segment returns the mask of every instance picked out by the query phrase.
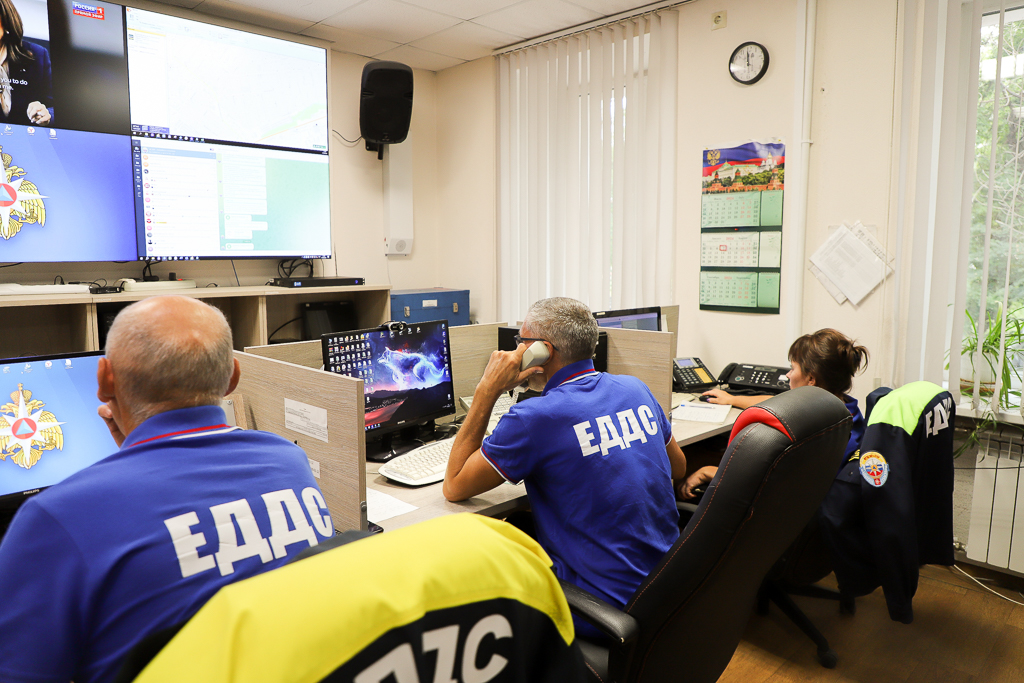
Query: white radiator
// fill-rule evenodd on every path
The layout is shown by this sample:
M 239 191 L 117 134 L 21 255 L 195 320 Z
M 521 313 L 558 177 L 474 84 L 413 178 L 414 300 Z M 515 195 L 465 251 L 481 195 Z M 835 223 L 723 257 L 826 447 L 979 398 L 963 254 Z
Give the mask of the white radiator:
M 1022 471 L 1022 447 L 1020 443 L 1007 443 L 992 441 L 981 445 L 977 457 L 967 551 L 968 558 L 1018 572 L 1024 573 L 1024 475 Z

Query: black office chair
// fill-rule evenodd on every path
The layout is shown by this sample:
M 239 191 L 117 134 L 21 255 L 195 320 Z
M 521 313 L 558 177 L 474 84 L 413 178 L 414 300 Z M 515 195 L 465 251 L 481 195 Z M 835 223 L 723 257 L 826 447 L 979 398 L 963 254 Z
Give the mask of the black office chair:
M 703 683 L 716 681 L 731 659 L 754 608 L 757 592 L 764 576 L 814 514 L 837 471 L 850 432 L 852 419 L 841 400 L 818 387 L 802 387 L 774 397 L 743 412 L 734 427 L 733 436 L 716 475 L 679 539 L 635 593 L 624 610 L 618 610 L 574 585 L 562 583 L 572 611 L 604 632 L 613 642 L 609 645 L 578 641 L 594 681 L 622 683 L 659 683 L 670 680 Z
M 247 681 L 403 681 L 470 680 L 518 683 L 582 683 L 586 671 L 573 635 L 571 615 L 546 553 L 535 541 L 505 522 L 470 514 L 458 513 L 337 547 L 220 589 L 132 679 L 141 682 L 164 680 Z

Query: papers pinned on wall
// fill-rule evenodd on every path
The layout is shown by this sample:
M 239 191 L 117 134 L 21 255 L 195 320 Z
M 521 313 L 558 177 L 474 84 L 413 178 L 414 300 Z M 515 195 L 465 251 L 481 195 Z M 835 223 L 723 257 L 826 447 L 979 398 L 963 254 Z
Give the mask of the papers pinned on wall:
M 839 226 L 828 239 L 811 257 L 809 269 L 839 304 L 847 300 L 856 306 L 892 271 L 893 261 L 877 238 L 858 221 L 851 226 L 845 223 Z

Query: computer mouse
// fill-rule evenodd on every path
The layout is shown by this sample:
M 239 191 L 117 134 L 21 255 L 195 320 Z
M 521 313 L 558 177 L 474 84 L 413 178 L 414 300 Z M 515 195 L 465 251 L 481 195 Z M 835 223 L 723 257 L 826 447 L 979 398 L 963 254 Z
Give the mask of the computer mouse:
M 708 394 L 703 394 L 701 395 L 700 395 L 698 400 L 705 403 L 709 402 L 710 398 L 712 398 L 712 395 Z

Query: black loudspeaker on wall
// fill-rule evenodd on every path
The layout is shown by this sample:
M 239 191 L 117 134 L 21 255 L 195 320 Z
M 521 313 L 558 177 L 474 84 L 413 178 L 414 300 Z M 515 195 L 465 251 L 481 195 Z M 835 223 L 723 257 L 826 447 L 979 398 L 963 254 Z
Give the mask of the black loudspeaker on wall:
M 406 139 L 410 126 L 413 95 L 413 72 L 409 66 L 397 62 L 385 61 L 376 61 L 365 64 L 362 75 L 359 122 L 361 135 L 365 141 L 367 150 L 378 152 L 378 157 L 382 158 L 383 145 L 401 143 Z

